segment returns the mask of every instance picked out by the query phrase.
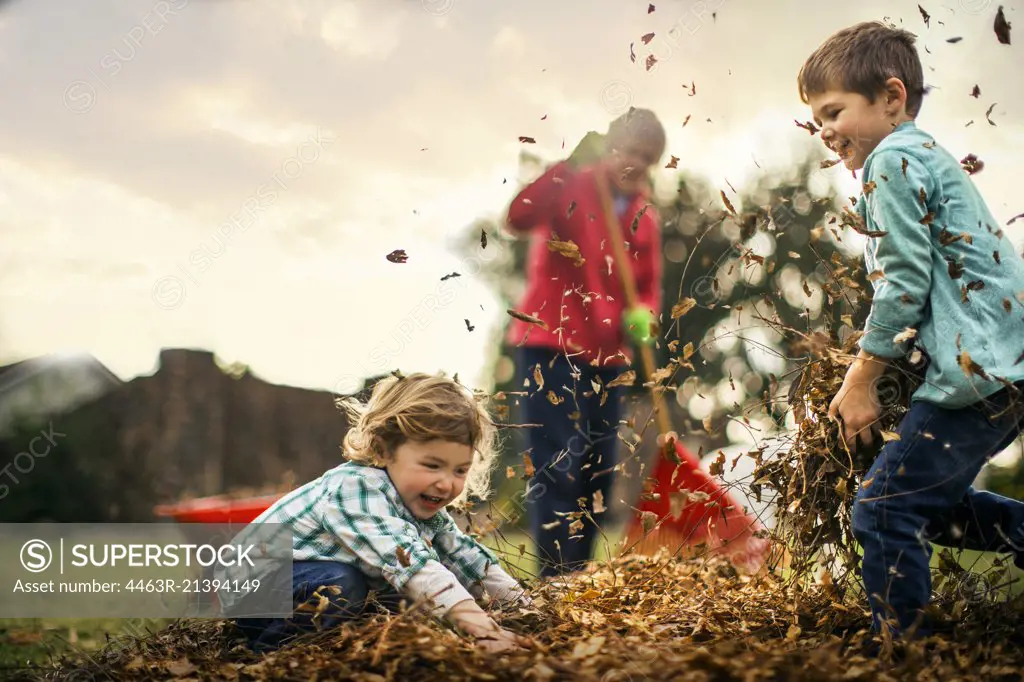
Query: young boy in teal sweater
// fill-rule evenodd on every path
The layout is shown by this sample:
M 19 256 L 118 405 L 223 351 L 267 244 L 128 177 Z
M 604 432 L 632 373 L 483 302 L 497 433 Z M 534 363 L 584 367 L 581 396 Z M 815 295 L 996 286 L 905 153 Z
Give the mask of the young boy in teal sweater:
M 874 441 L 880 409 L 875 385 L 892 360 L 907 354 L 911 338 L 930 358 L 924 384 L 912 396 L 911 409 L 899 425 L 899 440 L 887 441 L 861 483 L 853 510 L 853 530 L 863 549 L 862 575 L 877 630 L 888 623 L 896 632 L 926 634 L 930 627 L 922 616 L 931 596 L 930 543 L 980 550 L 1012 552 L 1019 567 L 1024 561 L 1024 503 L 972 488 L 975 477 L 988 459 L 1011 444 L 1024 426 L 1021 390 L 1024 378 L 1024 263 L 958 161 L 915 124 L 924 96 L 923 72 L 912 34 L 880 23 L 861 23 L 833 34 L 808 59 L 797 77 L 801 99 L 810 106 L 824 143 L 841 157 L 847 169 L 862 172 L 864 187 L 856 208 L 869 236 L 864 250 L 867 270 L 881 275 L 873 280 L 874 295 L 858 353 L 829 409 L 850 447 Z

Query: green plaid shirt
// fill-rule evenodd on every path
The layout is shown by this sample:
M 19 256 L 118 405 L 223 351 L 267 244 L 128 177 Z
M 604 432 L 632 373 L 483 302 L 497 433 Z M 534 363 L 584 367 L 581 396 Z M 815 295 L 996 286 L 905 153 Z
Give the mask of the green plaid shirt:
M 385 469 L 347 461 L 281 498 L 251 523 L 276 524 L 292 532 L 292 560 L 322 560 L 337 561 L 355 565 L 368 577 L 371 588 L 380 589 L 389 584 L 398 592 L 430 560 L 438 561 L 453 573 L 460 583 L 472 592 L 477 590 L 491 564 L 500 565 L 496 556 L 473 538 L 461 531 L 447 511 L 441 510 L 428 520 L 417 519 L 405 506 Z M 222 576 L 230 579 L 261 578 L 258 564 L 256 572 L 242 577 L 227 569 Z

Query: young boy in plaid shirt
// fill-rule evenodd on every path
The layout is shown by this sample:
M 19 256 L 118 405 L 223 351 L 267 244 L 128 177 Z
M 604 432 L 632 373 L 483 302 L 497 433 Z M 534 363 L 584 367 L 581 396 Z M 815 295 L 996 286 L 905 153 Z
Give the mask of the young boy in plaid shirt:
M 876 630 L 887 624 L 899 633 L 926 635 L 930 628 L 923 615 L 931 596 L 931 544 L 1013 553 L 1019 567 L 1024 556 L 1024 503 L 972 488 L 972 483 L 987 459 L 1010 445 L 1024 426 L 1020 389 L 1024 382 L 1024 264 L 959 162 L 916 124 L 925 91 L 922 68 L 911 33 L 879 23 L 862 23 L 835 33 L 810 56 L 797 77 L 801 98 L 810 106 L 824 143 L 841 157 L 849 171 L 862 170 L 864 189 L 856 209 L 866 228 L 865 263 L 873 281 L 874 294 L 858 353 L 829 409 L 850 447 L 874 441 L 880 409 L 875 386 L 891 361 L 906 354 L 912 338 L 929 357 L 927 374 L 898 430 L 899 440 L 887 441 L 859 486 L 852 518 L 854 533 L 863 550 L 862 574 Z
M 444 507 L 470 494 L 486 496 L 495 429 L 482 405 L 464 387 L 443 376 L 416 374 L 401 378 L 389 377 L 378 383 L 365 407 L 353 399 L 344 403 L 353 424 L 343 443 L 348 461 L 281 498 L 252 523 L 280 524 L 292 532 L 292 571 L 278 570 L 278 588 L 291 592 L 296 610 L 293 618 L 240 618 L 236 620 L 256 652 L 276 648 L 288 637 L 315 628 L 326 629 L 358 616 L 365 610 L 370 589 L 382 592 L 381 603 L 393 609 L 403 596 L 429 605 L 434 615 L 446 619 L 493 652 L 518 648 L 524 640 L 498 626 L 474 599 L 484 593 L 496 601 L 526 601 L 522 587 L 500 567 L 496 555 L 459 529 Z M 318 604 L 322 595 L 331 601 L 326 610 L 319 608 L 316 624 L 307 603 Z M 225 593 L 224 611 L 240 613 L 245 609 Z

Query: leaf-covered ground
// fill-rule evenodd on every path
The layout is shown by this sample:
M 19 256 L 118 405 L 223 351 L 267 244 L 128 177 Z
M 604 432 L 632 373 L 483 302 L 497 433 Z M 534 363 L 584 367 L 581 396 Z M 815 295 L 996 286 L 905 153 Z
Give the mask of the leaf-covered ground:
M 1024 601 L 965 600 L 960 592 L 936 600 L 944 633 L 908 646 L 871 639 L 868 617 L 859 594 L 840 599 L 833 584 L 799 589 L 768 572 L 752 577 L 738 575 L 727 562 L 663 557 L 622 557 L 560 584 L 546 583 L 534 588 L 535 607 L 501 614 L 502 624 L 532 637 L 530 650 L 504 655 L 488 654 L 418 612 L 376 616 L 359 624 L 312 635 L 271 655 L 255 656 L 242 646 L 232 625 L 223 621 L 181 621 L 150 637 L 115 643 L 84 661 L 67 661 L 42 679 L 97 680 L 307 680 L 350 679 L 364 682 L 432 680 L 746 680 L 890 680 L 1019 679 L 1024 665 L 1024 635 L 1019 627 Z

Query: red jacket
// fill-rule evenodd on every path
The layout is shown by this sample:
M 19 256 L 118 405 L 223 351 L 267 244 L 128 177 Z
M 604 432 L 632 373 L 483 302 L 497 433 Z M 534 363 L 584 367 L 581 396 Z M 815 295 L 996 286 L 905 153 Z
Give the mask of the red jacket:
M 513 318 L 506 337 L 509 344 L 546 347 L 576 355 L 576 361 L 599 360 L 601 366 L 623 364 L 632 355 L 622 327 L 622 316 L 627 306 L 596 185 L 596 165 L 575 171 L 564 161 L 555 165 L 517 195 L 509 208 L 507 226 L 512 233 L 529 233 L 531 240 L 527 262 L 527 289 L 516 310 L 544 320 L 548 329 Z M 661 311 L 661 248 L 658 216 L 655 208 L 647 203 L 646 193 L 622 199 L 627 205 L 620 215 L 621 232 L 625 241 L 640 304 L 650 309 L 656 317 Z M 561 242 L 573 241 L 586 263 L 577 268 L 571 259 L 548 248 L 553 232 Z M 646 210 L 639 218 L 635 234 L 631 232 L 634 219 L 646 205 Z

